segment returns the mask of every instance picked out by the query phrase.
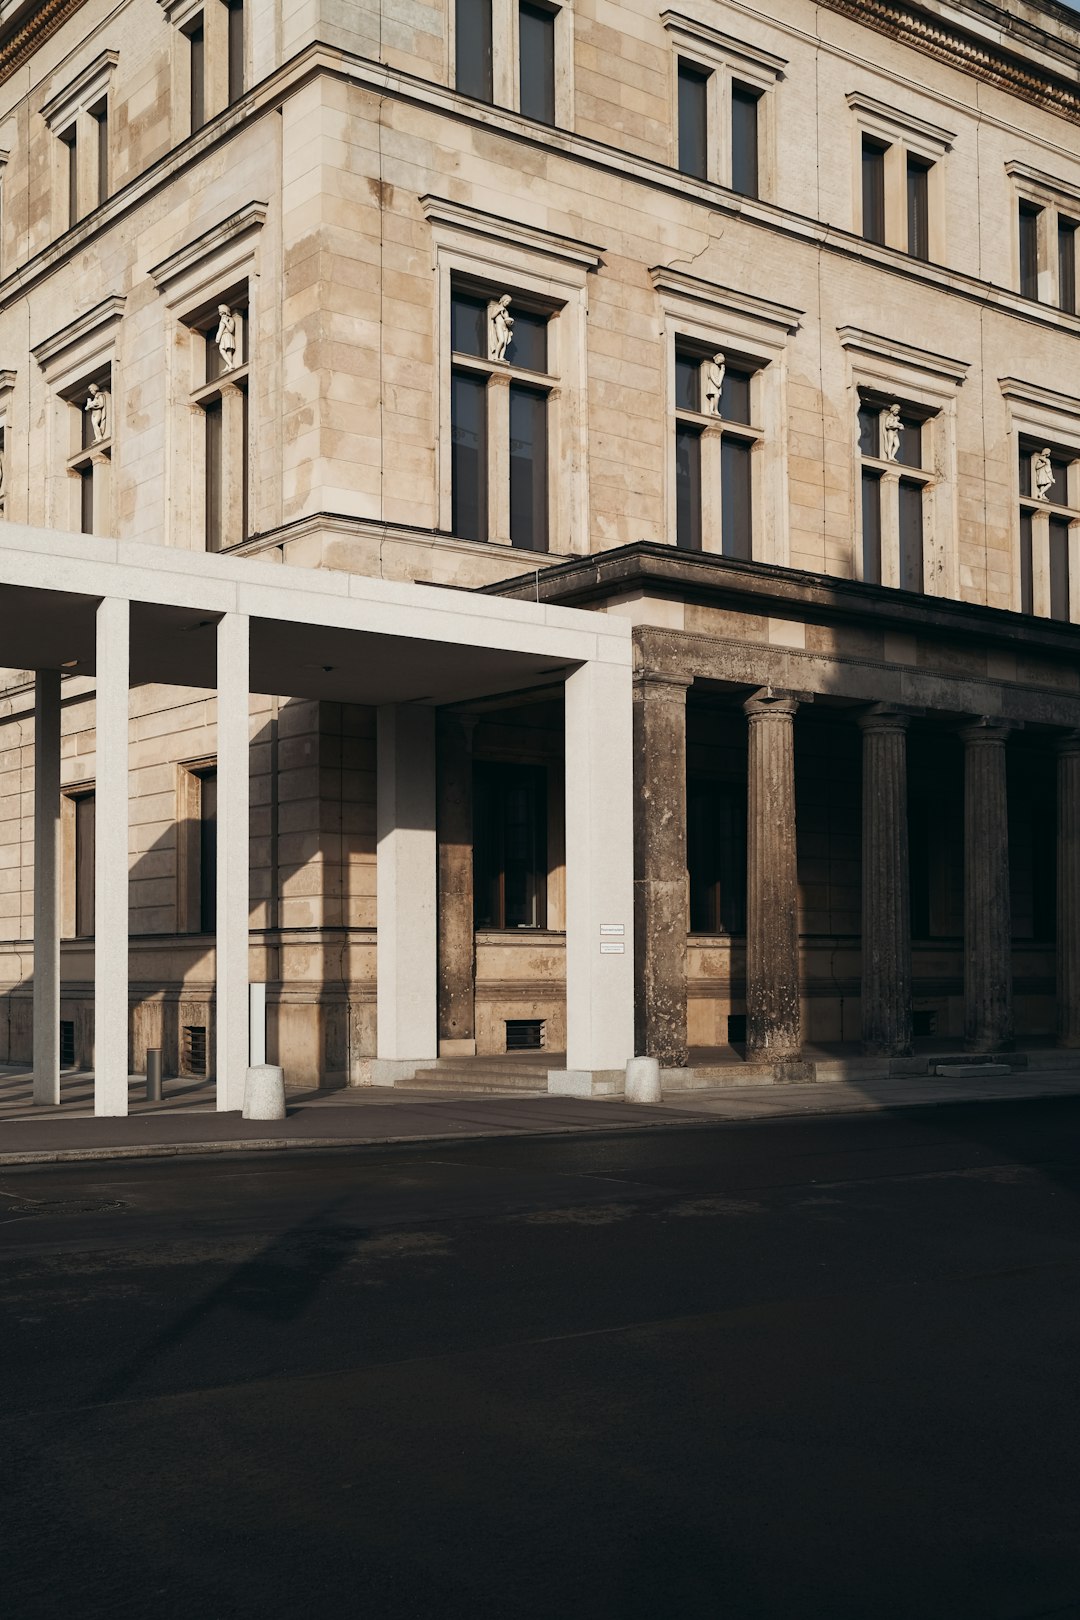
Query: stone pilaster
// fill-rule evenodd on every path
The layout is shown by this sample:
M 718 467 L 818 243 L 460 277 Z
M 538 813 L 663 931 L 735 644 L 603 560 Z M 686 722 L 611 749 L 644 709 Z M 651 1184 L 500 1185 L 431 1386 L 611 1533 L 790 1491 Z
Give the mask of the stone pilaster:
M 438 842 L 438 1020 L 439 1048 L 441 1055 L 475 1055 L 475 947 L 473 865 L 473 811 L 471 737 L 473 722 L 440 711 L 437 722 L 437 767 L 436 790 Z
M 1057 1043 L 1061 1047 L 1080 1048 L 1080 732 L 1073 732 L 1058 742 L 1057 791 Z
M 663 1067 L 684 1067 L 687 1062 L 687 935 L 688 917 L 686 765 L 686 693 L 691 680 L 642 672 L 634 680 L 634 791 L 635 1047 L 638 1054 L 657 1058 Z
M 983 1053 L 1009 1049 L 1013 1045 L 1011 927 L 1005 744 L 1011 728 L 985 718 L 960 730 L 965 750 L 964 888 L 965 952 L 965 1044 L 967 1051 Z
M 910 909 L 906 747 L 908 716 L 877 705 L 857 719 L 862 733 L 862 1045 L 866 1053 L 884 1056 L 908 1055 L 912 1048 Z
M 761 691 L 743 705 L 748 718 L 747 933 L 746 960 L 747 1055 L 780 1060 L 795 1058 L 801 1046 L 793 721 L 799 700 L 790 694 Z

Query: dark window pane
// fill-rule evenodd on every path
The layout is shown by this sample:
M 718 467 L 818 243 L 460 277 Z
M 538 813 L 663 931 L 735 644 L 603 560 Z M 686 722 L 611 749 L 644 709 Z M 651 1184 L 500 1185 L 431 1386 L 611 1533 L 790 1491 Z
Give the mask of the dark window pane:
M 900 441 L 897 459 L 901 464 L 914 467 L 922 467 L 922 449 L 923 423 L 920 419 L 909 416 L 901 416 Z
M 1076 236 L 1077 224 L 1059 217 L 1058 232 L 1058 270 L 1059 304 L 1063 310 L 1076 313 L 1077 307 L 1076 264 Z
M 555 123 L 555 74 L 554 61 L 556 12 L 531 4 L 520 4 L 519 9 L 519 76 L 520 110 L 526 116 L 551 124 Z
M 728 366 L 725 371 L 721 397 L 721 415 L 724 420 L 745 424 L 751 424 L 751 374 Z
M 862 475 L 862 578 L 865 582 L 881 584 L 881 479 L 880 474 L 864 471 Z
M 1069 554 L 1071 526 L 1067 520 L 1059 518 L 1051 518 L 1049 523 L 1050 567 L 1050 614 L 1052 618 L 1068 622 L 1070 618 L 1070 558 Z
M 1020 288 L 1023 296 L 1036 300 L 1039 296 L 1038 273 L 1038 239 L 1039 209 L 1027 203 L 1020 203 L 1019 210 Z
M 452 378 L 452 519 L 454 534 L 462 539 L 487 540 L 487 420 L 486 379 L 456 371 Z
M 192 133 L 201 128 L 205 121 L 205 38 L 202 20 L 190 30 L 188 36 L 190 44 L 190 124 Z
M 513 545 L 536 551 L 547 551 L 548 540 L 547 397 L 536 390 L 512 383 L 510 390 L 510 532 Z
M 1062 505 L 1069 505 L 1068 480 L 1068 472 L 1070 463 L 1067 459 L 1055 454 L 1051 454 L 1051 466 L 1054 476 L 1054 481 L 1048 493 L 1048 498 L 1051 502 Z
M 677 353 L 675 365 L 675 400 L 676 408 L 695 412 L 700 411 L 700 359 L 695 356 Z
M 746 858 L 746 796 L 741 784 L 705 779 L 689 779 L 687 791 L 687 854 L 691 932 L 745 934 Z
M 207 402 L 203 407 L 205 426 L 205 539 L 207 552 L 220 551 L 223 541 L 223 509 L 222 442 L 223 437 L 222 402 L 218 399 Z
M 923 591 L 923 486 L 910 480 L 901 479 L 899 489 L 900 584 L 902 589 L 915 592 Z
M 1033 527 L 1032 516 L 1029 511 L 1022 511 L 1020 515 L 1020 571 L 1021 593 L 1021 612 L 1028 614 L 1033 613 L 1033 559 L 1032 555 L 1033 537 Z
M 687 63 L 680 61 L 678 69 L 678 165 L 681 172 L 706 179 L 708 169 L 707 146 L 707 104 L 709 75 Z
M 67 149 L 68 213 L 69 226 L 74 225 L 79 219 L 78 159 L 76 131 L 74 127 L 61 139 Z
M 207 771 L 200 777 L 199 869 L 200 885 L 200 903 L 199 931 L 206 933 L 214 932 L 216 928 L 217 873 L 217 771 Z
M 869 406 L 861 406 L 858 415 L 859 441 L 860 453 L 866 456 L 880 457 L 880 412 L 877 408 Z
M 241 402 L 241 539 L 247 539 L 249 530 L 249 490 L 250 480 L 249 457 L 249 399 L 246 386 L 240 390 Z
M 547 371 L 547 336 L 548 318 L 544 315 L 524 311 L 511 305 L 514 324 L 506 355 L 507 362 L 512 366 L 541 373 Z
M 454 293 L 451 302 L 451 347 L 454 352 L 484 358 L 488 354 L 487 321 L 488 302 L 485 298 Z
M 87 794 L 75 799 L 75 933 L 81 937 L 92 936 L 95 931 L 95 863 L 96 841 L 96 802 L 93 794 Z
M 930 165 L 922 160 L 910 157 L 907 161 L 907 205 L 908 253 L 923 260 L 929 260 L 929 216 L 928 205 L 929 191 L 928 180 Z
M 491 0 L 456 0 L 455 18 L 456 22 L 456 88 L 464 93 L 489 102 L 493 100 L 492 51 L 492 11 Z
M 79 469 L 80 489 L 80 524 L 81 532 L 85 534 L 94 534 L 94 528 L 93 468 L 89 465 Z
M 745 196 L 756 198 L 759 193 L 758 137 L 758 105 L 761 93 L 733 82 L 731 96 L 732 189 Z
M 244 11 L 243 0 L 228 0 L 228 102 L 232 103 L 241 97 L 244 91 Z
M 885 147 L 865 136 L 862 142 L 862 187 L 863 235 L 866 240 L 881 244 L 885 243 Z
M 104 202 L 109 194 L 109 133 L 107 105 L 103 103 L 99 112 L 95 115 L 97 142 L 97 172 L 98 204 Z
M 680 549 L 699 550 L 702 544 L 701 513 L 701 447 L 699 430 L 680 423 L 676 425 L 676 543 Z
M 1019 452 L 1019 491 L 1022 496 L 1031 496 L 1033 492 L 1032 479 L 1032 461 L 1033 453 L 1031 449 L 1025 449 L 1022 445 Z
M 751 466 L 752 446 L 725 434 L 722 442 L 721 461 L 721 523 L 723 556 L 749 561 L 752 555 L 752 515 Z
M 474 776 L 474 920 L 477 927 L 508 928 L 544 928 L 546 922 L 547 857 L 547 779 L 544 767 L 491 764 L 478 764 Z

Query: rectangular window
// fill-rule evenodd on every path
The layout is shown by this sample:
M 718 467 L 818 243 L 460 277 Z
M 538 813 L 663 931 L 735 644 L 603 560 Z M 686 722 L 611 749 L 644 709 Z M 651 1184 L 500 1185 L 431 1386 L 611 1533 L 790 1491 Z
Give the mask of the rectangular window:
M 929 260 L 929 174 L 931 165 L 923 159 L 907 156 L 907 220 L 908 236 L 907 249 L 909 254 L 923 260 Z
M 900 464 L 915 468 L 922 468 L 922 446 L 923 424 L 921 419 L 906 415 L 900 415 L 900 439 L 897 460 Z
M 699 356 L 677 353 L 675 364 L 675 403 L 677 409 L 699 412 L 701 408 L 700 397 L 700 381 L 701 361 Z
M 1035 300 L 1039 298 L 1039 260 L 1038 241 L 1040 208 L 1022 201 L 1019 206 L 1019 233 L 1020 289 L 1023 296 Z
M 540 552 L 548 550 L 547 396 L 544 392 L 514 383 L 510 389 L 510 532 L 512 545 Z
M 728 366 L 725 371 L 721 394 L 721 415 L 723 420 L 741 424 L 749 425 L 751 421 L 751 374 Z
M 93 793 L 79 795 L 74 801 L 75 885 L 75 932 L 77 937 L 93 937 L 95 930 L 95 861 L 96 839 L 96 801 Z
M 1049 552 L 1050 617 L 1067 623 L 1070 619 L 1070 560 L 1069 553 L 1071 525 L 1067 518 L 1051 517 L 1049 523 Z
M 738 83 L 733 83 L 731 90 L 731 156 L 732 170 L 731 185 L 733 190 L 747 197 L 756 198 L 759 194 L 759 124 L 758 109 L 761 93 Z
M 677 422 L 676 427 L 676 542 L 679 549 L 700 550 L 702 546 L 701 499 L 701 434 L 699 429 Z
M 199 773 L 199 915 L 197 932 L 214 933 L 216 928 L 217 880 L 217 770 L 207 770 Z
M 746 796 L 741 784 L 703 778 L 690 778 L 687 785 L 687 858 L 689 885 L 690 931 L 694 933 L 744 935 L 746 927 Z
M 80 529 L 83 534 L 92 535 L 94 531 L 94 513 L 93 464 L 86 464 L 77 469 L 80 482 Z
M 99 205 L 108 199 L 109 193 L 109 130 L 107 101 L 102 101 L 92 114 L 96 127 L 96 147 L 97 169 L 96 177 L 97 193 L 96 203 Z
M 918 593 L 923 591 L 923 485 L 912 480 L 900 479 L 899 488 L 900 588 Z
M 455 21 L 455 82 L 458 91 L 490 103 L 493 99 L 492 0 L 456 0 Z
M 726 434 L 722 440 L 721 463 L 721 516 L 722 552 L 724 556 L 748 561 L 752 554 L 752 514 L 751 469 L 752 445 Z
M 1076 256 L 1076 244 L 1077 222 L 1058 216 L 1058 275 L 1059 307 L 1068 312 L 1077 313 Z
M 76 127 L 73 126 L 59 138 L 66 149 L 68 224 L 69 228 L 77 223 L 79 215 L 78 148 Z
M 228 19 L 227 74 L 228 99 L 229 105 L 242 97 L 245 86 L 245 36 L 243 0 L 227 0 Z
M 707 110 L 709 74 L 680 59 L 678 66 L 678 165 L 681 172 L 704 179 L 708 176 L 708 119 Z
M 451 428 L 453 532 L 456 537 L 472 540 L 486 540 L 488 533 L 487 500 L 487 419 L 486 376 L 454 371 L 451 385 Z
M 523 115 L 551 125 L 555 124 L 555 41 L 556 11 L 523 1 L 519 6 L 519 94 L 520 110 Z
M 513 367 L 539 373 L 546 373 L 548 368 L 547 345 L 548 316 L 526 311 L 515 305 L 512 309 L 514 323 L 506 354 L 507 363 Z
M 487 357 L 487 319 L 488 299 L 455 293 L 451 301 L 451 349 L 456 353 L 482 358 Z
M 222 402 L 220 397 L 206 402 L 203 407 L 205 430 L 205 483 L 206 549 L 211 552 L 221 551 L 223 541 L 223 421 Z
M 474 887 L 475 927 L 482 928 L 542 928 L 546 927 L 547 867 L 547 771 L 543 766 L 477 764 L 474 779 Z
M 880 457 L 880 410 L 869 406 L 862 406 L 858 413 L 859 447 L 862 455 L 876 458 Z
M 1020 515 L 1020 567 L 1021 589 L 1021 612 L 1031 615 L 1034 611 L 1033 572 L 1033 524 L 1031 511 L 1023 508 Z
M 190 51 L 189 60 L 189 85 L 190 129 L 192 134 L 204 125 L 206 117 L 205 92 L 206 88 L 205 69 L 205 36 L 201 15 L 199 20 L 187 33 Z
M 865 469 L 862 474 L 861 499 L 862 533 L 862 578 L 865 583 L 881 584 L 881 544 L 882 534 L 881 511 L 881 475 Z
M 887 148 L 884 144 L 864 135 L 862 143 L 862 234 L 866 240 L 880 244 L 885 244 L 885 153 Z

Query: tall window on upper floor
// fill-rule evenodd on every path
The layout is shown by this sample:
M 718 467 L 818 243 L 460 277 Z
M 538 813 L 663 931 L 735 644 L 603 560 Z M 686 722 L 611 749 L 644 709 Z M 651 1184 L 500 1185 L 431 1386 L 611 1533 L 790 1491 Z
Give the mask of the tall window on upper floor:
M 731 88 L 730 137 L 731 165 L 731 189 L 747 197 L 756 198 L 759 194 L 759 108 L 763 93 L 758 89 L 733 81 Z
M 862 139 L 862 162 L 861 173 L 862 195 L 862 233 L 865 239 L 882 245 L 886 242 L 885 223 L 885 156 L 888 149 L 883 142 L 864 135 Z
M 675 134 L 673 160 L 682 173 L 715 182 L 751 199 L 771 193 L 773 95 L 787 65 L 785 58 L 717 33 L 715 29 L 681 14 L 666 12 L 662 17 L 675 47 L 673 55 L 674 96 L 673 111 Z
M 204 125 L 207 115 L 206 90 L 206 48 L 204 16 L 200 12 L 184 32 L 188 43 L 189 57 L 189 112 L 190 132 L 194 133 Z
M 908 252 L 913 256 L 923 260 L 929 260 L 929 181 L 931 166 L 926 160 L 908 154 L 906 166 L 907 229 Z
M 1080 191 L 1018 163 L 1005 164 L 1017 190 L 1015 247 L 1017 285 L 1022 296 L 1076 314 L 1080 301 L 1077 279 L 1076 233 L 1080 225 Z
M 1024 297 L 1037 300 L 1040 295 L 1039 267 L 1040 263 L 1040 217 L 1042 210 L 1029 202 L 1021 202 L 1018 211 L 1020 290 Z
M 107 534 L 110 530 L 110 483 L 113 430 L 110 368 L 106 368 L 67 396 L 67 409 L 72 448 L 67 461 L 68 472 L 76 481 L 78 526 L 83 534 Z
M 1080 570 L 1075 552 L 1080 530 L 1080 458 L 1076 451 L 1021 437 L 1019 453 L 1020 533 L 1020 582 L 1021 612 L 1071 622 L 1080 618 Z
M 229 104 L 241 98 L 245 89 L 245 17 L 244 0 L 225 0 L 227 13 L 227 99 Z
M 66 224 L 69 228 L 77 223 L 80 217 L 80 176 L 78 126 L 74 123 L 58 137 L 65 152 L 64 164 L 66 187 Z
M 568 32 L 571 22 L 571 9 L 539 0 L 454 0 L 453 25 L 454 85 L 459 91 L 488 103 L 510 108 L 529 118 L 550 125 L 569 122 L 571 100 L 572 48 Z
M 522 0 L 518 8 L 519 72 L 519 109 L 524 115 L 553 126 L 556 118 L 555 83 L 556 9 Z
M 872 396 L 864 396 L 859 411 L 858 423 L 861 464 L 861 578 L 867 583 L 895 585 L 907 591 L 922 592 L 925 588 L 925 547 L 927 524 L 927 499 L 934 480 L 927 466 L 927 420 L 925 412 L 893 402 L 888 405 Z
M 1077 313 L 1077 265 L 1076 244 L 1078 221 L 1059 215 L 1057 224 L 1058 272 L 1058 306 L 1069 313 Z
M 451 297 L 451 433 L 453 533 L 468 540 L 502 540 L 531 551 L 548 551 L 551 499 L 549 460 L 550 418 L 556 379 L 552 371 L 549 338 L 550 312 L 516 296 L 457 284 Z
M 676 544 L 680 549 L 717 551 L 730 558 L 748 560 L 753 556 L 753 453 L 761 435 L 753 423 L 754 370 L 745 362 L 719 352 L 705 353 L 700 346 L 677 341 L 675 356 L 675 478 Z
M 478 763 L 474 770 L 474 912 L 476 928 L 511 929 L 543 929 L 547 923 L 547 772 L 544 766 L 503 763 Z
M 492 0 L 456 0 L 455 17 L 455 85 L 461 92 L 487 102 L 494 101 Z
M 702 179 L 709 178 L 708 145 L 709 123 L 708 110 L 710 73 L 685 60 L 679 60 L 678 65 L 678 165 L 681 172 Z
M 899 250 L 923 261 L 943 260 L 945 218 L 944 161 L 955 137 L 951 132 L 854 91 L 846 98 L 855 116 L 859 169 L 856 179 L 856 230 L 869 242 Z
M 195 375 L 191 401 L 202 421 L 201 439 L 203 528 L 206 549 L 215 553 L 247 539 L 249 523 L 249 430 L 248 407 L 249 365 L 248 305 L 246 293 L 233 293 L 193 321 Z

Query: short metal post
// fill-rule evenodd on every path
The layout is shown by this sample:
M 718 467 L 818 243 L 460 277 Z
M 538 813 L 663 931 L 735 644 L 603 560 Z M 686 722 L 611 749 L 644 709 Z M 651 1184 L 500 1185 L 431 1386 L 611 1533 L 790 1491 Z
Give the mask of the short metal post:
M 146 1059 L 146 1100 L 159 1103 L 162 1099 L 162 1069 L 163 1051 L 159 1048 L 147 1048 Z

